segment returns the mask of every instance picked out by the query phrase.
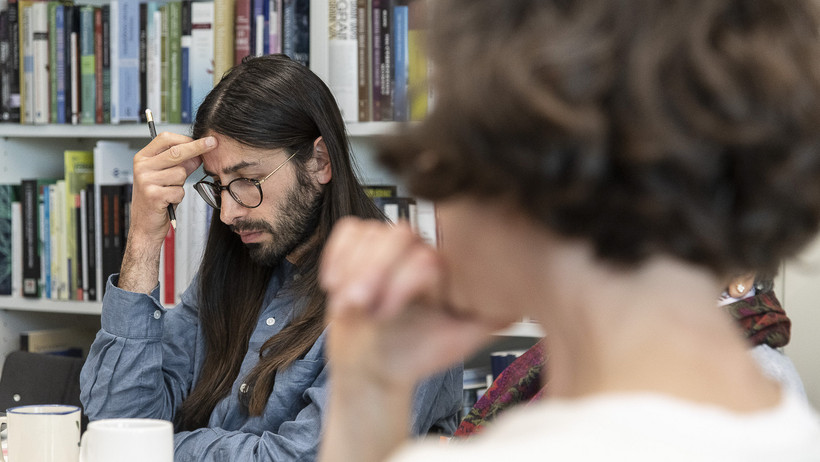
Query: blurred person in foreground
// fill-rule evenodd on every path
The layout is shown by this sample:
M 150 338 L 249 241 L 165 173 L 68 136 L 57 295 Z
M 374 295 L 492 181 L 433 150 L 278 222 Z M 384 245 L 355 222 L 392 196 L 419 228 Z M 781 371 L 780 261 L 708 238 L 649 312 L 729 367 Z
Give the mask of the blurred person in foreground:
M 324 462 L 493 460 L 537 455 L 542 460 L 719 461 L 820 461 L 820 417 L 801 397 L 762 374 L 732 318 L 714 305 L 730 277 L 757 269 L 769 269 L 801 250 L 817 232 L 820 221 L 820 48 L 817 4 L 810 0 L 625 0 L 443 0 L 436 2 L 430 43 L 436 104 L 426 121 L 384 148 L 382 159 L 416 194 L 437 201 L 443 244 L 439 252 L 425 245 L 405 227 L 392 228 L 367 220 L 345 219 L 336 226 L 323 256 L 320 281 L 328 293 L 329 339 L 333 387 L 320 456 Z M 461 444 L 408 444 L 407 433 L 412 386 L 419 380 L 474 351 L 492 332 L 526 316 L 538 321 L 546 331 L 544 347 L 549 356 L 549 397 L 536 404 L 508 412 L 479 436 Z

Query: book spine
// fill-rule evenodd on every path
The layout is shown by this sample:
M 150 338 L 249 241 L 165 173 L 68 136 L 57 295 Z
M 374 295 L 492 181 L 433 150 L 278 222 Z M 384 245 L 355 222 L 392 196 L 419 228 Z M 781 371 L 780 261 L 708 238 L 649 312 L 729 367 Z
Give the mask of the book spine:
M 20 122 L 20 94 L 19 90 L 20 68 L 20 58 L 19 53 L 20 49 L 18 13 L 18 3 L 14 1 L 9 1 L 6 10 L 0 12 L 0 122 Z
M 336 99 L 344 120 L 350 122 L 358 122 L 358 67 L 357 62 L 358 54 L 357 19 L 356 3 L 352 1 L 340 0 L 330 0 L 328 9 L 329 41 L 329 73 L 328 84 Z
M 408 38 L 408 6 L 404 5 L 398 5 L 394 7 L 392 34 L 393 35 L 394 53 L 393 92 L 393 120 L 400 121 L 409 121 L 409 115 L 408 91 L 409 61 Z
M 83 209 L 84 235 L 85 250 L 84 257 L 84 269 L 83 278 L 85 299 L 91 301 L 97 301 L 96 258 L 96 254 L 98 250 L 96 244 L 95 205 L 95 187 L 93 183 L 88 185 L 84 191 Z
M 121 205 L 123 185 L 102 185 L 100 188 L 102 218 L 101 216 L 103 244 L 101 249 L 102 255 L 102 279 L 104 285 L 111 274 L 119 272 L 122 256 L 123 247 L 122 244 L 122 214 Z
M 180 42 L 181 64 L 180 74 L 181 74 L 180 84 L 181 88 L 181 123 L 188 124 L 192 122 L 191 101 L 190 66 L 191 38 L 191 0 L 182 0 L 181 9 L 181 33 Z
M 147 15 L 148 7 L 147 3 L 139 3 L 139 10 L 140 25 L 139 36 L 139 68 L 140 90 L 140 121 L 145 122 L 146 120 L 144 115 L 145 109 L 149 108 L 147 97 L 147 49 L 148 45 L 147 32 Z
M 147 108 L 152 109 L 155 120 L 162 120 L 161 93 L 161 84 L 162 80 L 161 67 L 161 14 L 157 2 L 150 2 L 146 4 L 146 45 L 146 90 Z
M 371 98 L 371 53 L 369 52 L 371 45 L 370 32 L 371 16 L 371 6 L 369 0 L 357 0 L 356 10 L 357 16 L 357 55 L 358 121 L 363 122 L 372 120 L 371 109 L 372 105 Z
M 95 71 L 94 26 L 94 7 L 86 5 L 80 7 L 80 38 L 79 42 L 80 48 L 81 84 L 81 100 L 80 104 L 81 110 L 80 123 L 85 124 L 95 124 L 96 92 Z
M 14 186 L 10 184 L 0 184 L 0 295 L 12 295 L 12 203 L 15 201 Z
M 287 55 L 292 59 L 308 67 L 310 66 L 310 26 L 309 22 L 310 14 L 310 0 L 283 0 L 282 6 L 283 24 L 282 35 L 283 45 L 283 53 Z
M 33 123 L 38 124 L 48 124 L 50 120 L 50 94 L 48 24 L 48 2 L 34 2 L 31 8 L 31 19 L 32 55 L 34 84 L 31 89 L 32 99 L 34 104 L 33 111 Z
M 234 65 L 240 64 L 245 57 L 251 54 L 251 23 L 252 17 L 251 0 L 235 0 L 235 21 L 234 60 Z
M 69 33 L 69 48 L 71 68 L 70 76 L 71 106 L 71 123 L 75 125 L 80 123 L 81 115 L 81 96 L 80 92 L 82 77 L 81 55 L 80 42 L 80 7 L 75 5 L 72 9 L 72 26 Z
M 170 123 L 181 123 L 181 22 L 181 3 L 178 1 L 167 3 L 167 8 L 168 36 L 167 40 L 168 52 L 168 70 L 167 121 Z
M 65 15 L 66 7 L 58 3 L 55 7 L 55 25 L 53 32 L 55 48 L 54 53 L 54 74 L 52 78 L 55 95 L 52 100 L 57 107 L 52 109 L 53 122 L 60 124 L 65 124 L 67 112 L 66 72 L 66 49 Z
M 22 227 L 23 232 L 22 239 L 23 246 L 22 251 L 22 288 L 24 297 L 40 297 L 40 281 L 39 228 L 38 183 L 37 179 L 23 179 L 21 183 Z
M 234 28 L 235 0 L 214 0 L 214 64 L 213 85 L 216 85 L 221 79 L 224 73 L 228 71 L 234 64 L 234 46 L 233 42 L 235 34 Z
M 210 1 L 192 3 L 192 37 L 190 66 L 191 88 L 192 118 L 195 118 L 198 107 L 213 86 L 213 69 L 212 65 L 214 49 L 213 44 L 214 39 L 213 28 L 214 4 Z
M 85 244 L 87 247 L 87 242 L 84 243 L 84 227 L 82 212 L 82 203 L 83 189 L 76 194 L 72 194 L 74 201 L 74 206 L 70 213 L 72 213 L 72 222 L 74 233 L 74 247 L 71 255 L 73 259 L 72 266 L 72 271 L 73 277 L 71 281 L 72 287 L 72 299 L 82 301 L 85 299 L 83 288 L 85 284 L 83 279 L 84 273 L 84 262 Z
M 103 89 L 104 85 L 103 78 L 103 31 L 102 8 L 94 8 L 94 58 L 95 108 L 94 117 L 97 124 L 104 124 L 103 107 Z
M 110 102 L 111 124 L 120 124 L 120 108 L 121 104 L 120 83 L 120 68 L 121 64 L 120 55 L 121 45 L 122 39 L 120 31 L 122 27 L 120 23 L 121 19 L 120 10 L 120 0 L 110 0 L 108 4 L 109 13 L 110 41 L 109 47 L 110 51 Z
M 41 276 L 43 283 L 42 294 L 44 298 L 51 298 L 51 250 L 50 217 L 51 211 L 50 198 L 53 193 L 53 184 L 42 185 L 41 191 L 42 201 L 42 217 L 40 233 L 40 238 L 42 245 L 42 260 Z
M 269 0 L 268 29 L 268 53 L 273 54 L 282 53 L 282 43 L 281 39 L 282 31 L 282 0 Z
M 57 85 L 58 79 L 56 70 L 57 64 L 57 38 L 60 34 L 57 30 L 57 6 L 62 7 L 57 1 L 49 1 L 47 6 L 48 10 L 48 62 L 50 66 L 49 81 L 49 92 L 50 98 L 49 111 L 50 109 L 49 120 L 53 123 L 58 123 Z
M 139 68 L 139 2 L 135 0 L 121 0 L 119 3 L 118 20 L 119 31 L 112 31 L 112 38 L 116 33 L 119 37 L 119 48 L 117 56 L 119 72 L 119 78 L 118 82 L 119 96 L 117 111 L 117 117 L 120 122 L 138 122 L 140 118 L 140 91 Z M 114 116 L 114 107 L 112 107 L 112 120 Z
M 169 53 L 168 42 L 168 6 L 166 4 L 159 7 L 160 21 L 158 25 L 160 33 L 160 61 L 159 59 L 161 81 L 159 85 L 160 91 L 160 100 L 161 114 L 155 115 L 155 119 L 166 123 L 168 119 L 167 109 L 168 109 L 168 60 Z
M 379 9 L 376 11 L 374 6 L 373 16 L 374 24 L 378 21 L 379 27 L 379 39 L 380 49 L 378 50 L 380 54 L 378 67 L 374 64 L 374 102 L 377 98 L 379 102 L 379 114 L 377 119 L 374 107 L 374 119 L 377 120 L 387 121 L 392 120 L 393 115 L 392 100 L 393 88 L 392 90 L 393 74 L 393 47 L 391 29 L 392 31 L 392 2 L 389 0 L 381 0 Z M 378 93 L 376 93 L 376 82 L 378 78 Z
M 102 103 L 103 123 L 107 124 L 111 124 L 111 49 L 110 45 L 111 41 L 111 26 L 110 5 L 105 4 L 101 8 L 102 30 Z

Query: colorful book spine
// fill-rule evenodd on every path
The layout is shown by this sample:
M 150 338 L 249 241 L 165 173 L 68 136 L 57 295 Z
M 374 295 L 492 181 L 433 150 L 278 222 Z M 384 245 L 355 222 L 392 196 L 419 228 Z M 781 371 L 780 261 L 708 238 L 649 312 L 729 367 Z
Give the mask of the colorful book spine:
M 33 46 L 31 6 L 32 2 L 28 0 L 18 1 L 19 27 L 19 64 L 20 76 L 19 80 L 21 124 L 29 124 L 33 123 L 33 71 L 34 67 L 33 60 Z
M 20 42 L 18 4 L 17 0 L 9 0 L 6 10 L 0 11 L 0 122 L 20 122 L 21 115 L 20 110 Z
M 95 88 L 95 111 L 94 115 L 96 124 L 100 124 L 104 123 L 103 108 L 104 104 L 103 57 L 103 31 L 102 8 L 94 8 L 94 50 L 95 58 L 94 62 Z
M 147 2 L 146 8 L 146 107 L 152 110 L 155 120 L 162 120 L 163 109 L 161 105 L 161 85 L 162 81 L 161 66 L 161 20 L 162 16 L 157 2 Z
M 139 3 L 139 20 L 140 24 L 139 41 L 140 46 L 139 50 L 140 68 L 139 66 L 140 82 L 140 119 L 142 123 L 146 121 L 144 114 L 146 108 L 148 108 L 147 97 L 147 16 L 147 3 Z
M 283 53 L 287 55 L 292 59 L 308 67 L 310 66 L 310 0 L 283 0 L 282 5 L 282 45 Z
M 190 77 L 190 64 L 191 38 L 192 27 L 191 22 L 191 0 L 182 0 L 181 5 L 181 33 L 180 42 L 181 64 L 180 74 L 181 74 L 180 84 L 181 88 L 181 123 L 188 124 L 192 122 L 191 92 Z
M 234 64 L 237 65 L 241 63 L 242 59 L 251 54 L 251 25 L 252 17 L 251 0 L 235 0 L 235 13 Z
M 111 24 L 110 5 L 105 4 L 101 6 L 102 32 L 102 63 L 101 67 L 102 71 L 102 123 L 107 124 L 111 124 L 111 49 L 110 45 L 111 41 Z
M 94 6 L 84 5 L 80 7 L 80 35 L 79 39 L 80 51 L 81 82 L 80 83 L 80 123 L 85 124 L 95 124 L 96 95 L 95 62 L 94 33 Z
M 50 120 L 50 87 L 48 27 L 48 2 L 39 1 L 32 4 L 31 9 L 32 68 L 33 84 L 31 90 L 33 105 L 33 124 L 48 124 Z
M 129 122 L 138 122 L 140 118 L 139 41 L 140 26 L 139 21 L 139 0 L 119 0 L 118 10 L 117 14 L 118 18 L 117 22 L 118 30 L 112 30 L 112 39 L 116 34 L 119 39 L 116 57 L 118 64 L 117 87 L 119 92 L 117 101 L 112 97 L 111 117 L 112 123 Z M 112 68 L 112 87 L 115 85 Z M 112 8 L 112 18 L 115 13 Z
M 228 71 L 234 64 L 234 46 L 233 42 L 235 34 L 234 28 L 235 20 L 235 0 L 214 0 L 214 58 L 214 62 L 213 85 L 216 85 L 221 79 L 224 73 Z
M 181 3 L 177 1 L 167 3 L 167 19 L 168 35 L 167 40 L 168 72 L 166 78 L 168 82 L 167 103 L 167 122 L 172 123 L 181 123 L 181 37 Z
M 0 295 L 12 295 L 12 267 L 13 263 L 12 250 L 12 203 L 16 201 L 16 185 L 8 184 L 0 184 Z
M 344 120 L 350 122 L 358 122 L 358 69 L 357 62 L 358 54 L 357 21 L 356 2 L 341 0 L 330 0 L 328 10 L 329 30 L 328 47 L 329 66 L 328 84 L 335 97 Z
M 94 180 L 93 151 L 66 150 L 64 154 L 66 212 L 65 233 L 67 240 L 66 254 L 69 261 L 68 266 L 70 277 L 68 281 L 68 289 L 73 299 L 84 299 L 76 295 L 83 293 L 80 276 L 82 267 L 78 260 L 81 254 L 77 236 L 81 237 L 80 230 L 80 220 L 77 219 L 79 204 L 78 197 L 88 184 L 93 184 Z
M 213 28 L 214 14 L 214 3 L 209 1 L 192 2 L 192 36 L 190 66 L 192 118 L 195 118 L 197 110 L 202 101 L 213 87 L 213 76 L 214 70 L 213 66 L 214 40 Z
M 372 81 L 370 77 L 372 72 L 371 65 L 371 41 L 369 32 L 371 21 L 371 9 L 368 0 L 357 0 L 357 29 L 356 33 L 357 37 L 357 68 L 358 104 L 358 121 L 363 122 L 370 121 L 372 118 L 371 114 L 372 104 Z
M 393 120 L 400 121 L 409 121 L 409 115 L 408 88 L 409 68 L 408 25 L 408 5 L 396 5 L 393 11 L 393 25 L 392 29 L 394 58 L 393 79 Z

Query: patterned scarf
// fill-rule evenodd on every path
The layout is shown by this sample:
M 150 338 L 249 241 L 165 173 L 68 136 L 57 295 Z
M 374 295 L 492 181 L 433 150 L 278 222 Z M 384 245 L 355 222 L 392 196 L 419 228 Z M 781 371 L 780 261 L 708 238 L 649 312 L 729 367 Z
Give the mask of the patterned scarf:
M 519 357 L 502 372 L 464 418 L 453 436 L 466 438 L 480 432 L 486 424 L 508 408 L 520 403 L 528 403 L 539 399 L 543 393 L 541 376 L 545 363 L 543 353 L 543 339 Z M 772 290 L 723 306 L 738 322 L 753 346 L 765 344 L 773 348 L 783 347 L 789 342 L 791 322 Z

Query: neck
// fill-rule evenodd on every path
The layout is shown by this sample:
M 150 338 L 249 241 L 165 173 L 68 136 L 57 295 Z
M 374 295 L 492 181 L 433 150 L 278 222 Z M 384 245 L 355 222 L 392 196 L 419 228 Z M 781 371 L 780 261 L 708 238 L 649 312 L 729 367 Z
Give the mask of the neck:
M 763 376 L 747 351 L 748 347 L 739 329 L 725 312 L 716 308 L 716 298 L 720 291 L 718 279 L 701 269 L 667 258 L 657 258 L 634 270 L 602 267 L 585 249 L 577 248 L 563 256 L 559 270 L 546 273 L 556 280 L 544 285 L 554 292 L 540 299 L 555 302 L 540 309 L 537 318 L 548 330 L 545 342 L 548 358 L 548 393 L 552 396 L 574 398 L 601 393 L 626 392 L 655 392 L 697 402 L 719 405 L 736 411 L 747 411 L 771 407 L 779 401 L 779 388 Z

